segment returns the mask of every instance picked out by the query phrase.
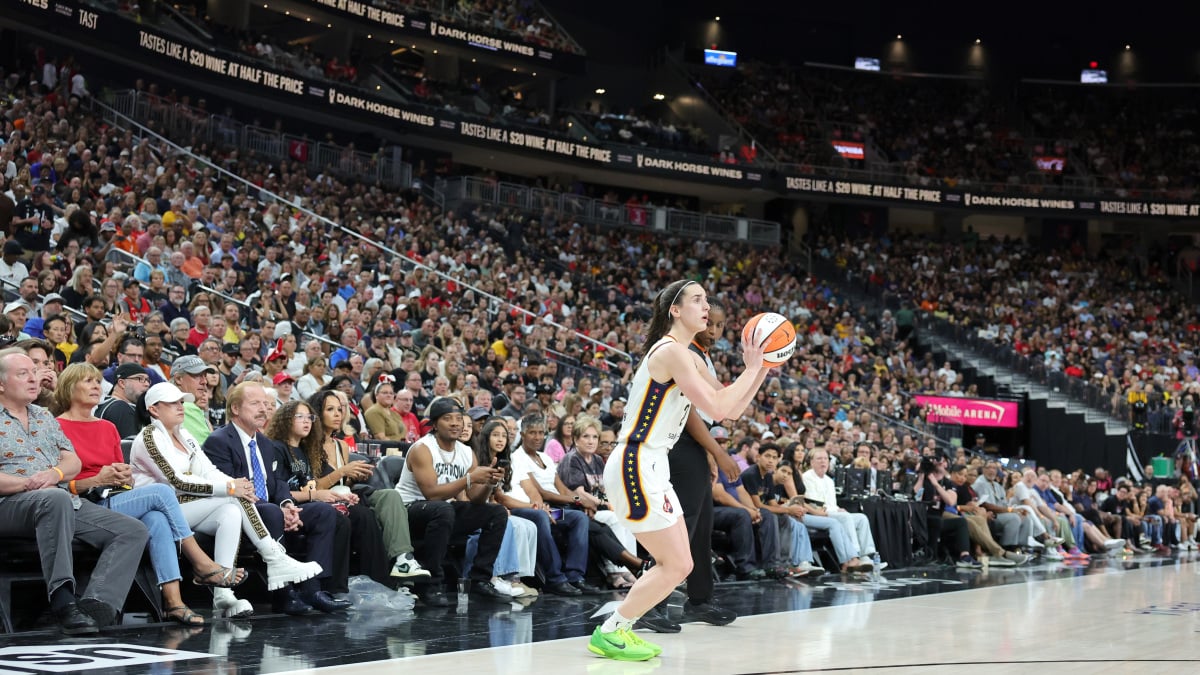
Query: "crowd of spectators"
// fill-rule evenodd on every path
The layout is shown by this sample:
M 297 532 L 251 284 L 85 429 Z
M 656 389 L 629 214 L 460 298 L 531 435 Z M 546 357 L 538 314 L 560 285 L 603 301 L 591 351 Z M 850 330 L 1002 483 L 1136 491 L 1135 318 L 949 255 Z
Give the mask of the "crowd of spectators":
M 803 166 L 827 166 L 832 164 L 831 149 L 824 138 L 812 92 L 805 90 L 807 82 L 801 78 L 798 70 L 786 65 L 774 66 L 760 62 L 747 61 L 732 73 L 711 73 L 700 78 L 697 84 L 717 101 L 724 111 L 743 127 L 781 162 Z
M 948 78 L 920 78 L 746 61 L 734 73 L 712 72 L 699 77 L 698 84 L 781 161 L 806 167 L 829 166 L 871 170 L 911 184 L 953 187 L 986 184 L 999 191 L 1017 185 L 1052 188 L 1066 177 L 1093 180 L 1097 188 L 1122 196 L 1154 195 L 1185 199 L 1195 194 L 1200 149 L 1194 133 L 1197 108 L 1188 91 L 1169 88 L 1101 88 L 1024 84 L 1010 92 L 983 80 Z M 852 141 L 866 144 L 867 160 L 844 160 L 830 152 L 833 141 Z M 1038 166 L 1038 158 L 1062 159 L 1061 171 Z
M 572 53 L 581 53 L 580 48 L 544 8 L 534 0 L 373 0 L 372 4 L 393 9 L 417 8 L 426 12 L 437 18 L 459 25 L 465 24 L 473 28 L 489 30 L 507 36 L 515 37 L 531 45 Z
M 1085 384 L 1093 403 L 1143 430 L 1178 432 L 1179 437 L 1195 436 L 1193 415 L 1184 408 L 1200 394 L 1195 335 L 1200 326 L 1185 297 L 1173 289 L 1167 269 L 1177 263 L 1163 247 L 1145 247 L 1122 240 L 1091 254 L 1079 244 L 1050 248 L 1014 240 L 980 239 L 969 230 L 961 243 L 902 233 L 856 240 L 827 237 L 816 242 L 816 252 L 862 286 L 906 306 L 905 312 L 919 311 L 950 322 L 960 334 L 1006 348 L 1024 361 L 1024 368 L 1065 389 L 1084 391 Z M 935 382 L 935 389 L 954 387 Z
M 915 320 L 910 310 L 873 316 L 843 300 L 834 287 L 801 273 L 792 261 L 743 246 L 663 239 L 646 234 L 589 230 L 550 209 L 534 216 L 507 208 L 442 211 L 418 194 L 309 174 L 301 164 L 268 164 L 233 148 L 194 145 L 192 150 L 249 183 L 234 182 L 197 157 L 105 125 L 70 94 L 66 77 L 53 90 L 24 75 L 5 80 L 0 112 L 0 227 L 7 233 L 0 278 L 10 281 L 0 331 L 34 358 L 22 375 L 40 383 L 43 402 L 56 389 L 60 372 L 74 368 L 73 386 L 93 379 L 120 405 L 171 404 L 192 396 L 179 423 L 228 478 L 231 492 L 286 506 L 316 500 L 348 511 L 362 505 L 334 484 L 362 482 L 373 472 L 348 454 L 373 440 L 456 453 L 454 439 L 506 440 L 497 449 L 525 453 L 535 465 L 584 454 L 593 444 L 602 457 L 623 412 L 633 356 L 641 352 L 646 307 L 661 285 L 686 276 L 704 284 L 730 311 L 712 358 L 724 382 L 740 372 L 736 332 L 752 314 L 773 309 L 795 319 L 800 337 L 798 356 L 779 369 L 740 418 L 714 432 L 742 467 L 748 504 L 734 483 L 725 504 L 757 523 L 767 505 L 790 524 L 802 512 L 788 512 L 810 469 L 820 480 L 858 465 L 880 473 L 871 480 L 874 491 L 906 493 L 971 515 L 969 500 L 951 504 L 943 491 L 957 489 L 957 475 L 987 468 L 965 452 L 946 463 L 922 469 L 922 457 L 935 459 L 940 448 L 911 393 L 964 391 L 961 374 L 915 353 L 909 337 Z M 549 562 L 533 554 L 524 561 L 497 559 L 497 531 L 527 503 L 531 508 L 575 500 L 564 489 L 603 503 L 576 475 L 537 478 L 535 486 L 518 475 L 503 490 L 529 499 L 492 503 L 477 489 L 505 478 L 473 458 L 441 463 L 459 468 L 434 480 L 416 465 L 409 490 L 466 480 L 461 487 L 480 508 L 459 514 L 465 523 L 485 527 L 470 574 L 481 594 L 500 598 L 527 593 L 532 559 L 547 566 L 558 593 L 593 592 L 569 551 L 565 559 Z M 1060 543 L 1079 560 L 1089 544 L 1094 552 L 1113 548 L 1115 523 L 1102 521 L 1090 529 L 1066 512 L 1072 488 L 1054 482 L 1030 509 L 1045 508 L 1045 537 L 995 542 L 956 523 L 941 540 L 950 561 L 970 568 L 984 552 L 996 563 L 1026 561 L 1025 549 L 1048 549 L 1052 559 Z M 857 252 L 831 241 L 821 253 L 863 270 L 869 261 L 882 283 L 941 290 L 947 275 L 959 271 L 955 292 L 971 288 L 960 280 L 969 273 L 931 255 L 910 257 L 893 250 L 909 241 L 889 242 Z M 405 543 L 384 537 L 388 523 L 351 515 L 349 537 L 375 543 L 374 573 L 384 579 L 418 575 L 419 567 L 438 580 L 445 551 L 425 542 L 408 559 Z M 294 570 L 296 588 L 273 599 L 280 611 L 338 610 L 344 588 L 343 550 L 292 552 L 325 570 L 316 579 Z M 821 564 L 805 546 L 807 528 L 779 527 L 779 541 L 760 535 L 754 558 L 737 561 L 736 574 L 806 575 Z M 281 444 L 279 466 L 293 467 L 267 500 L 249 462 L 218 461 L 229 449 L 210 449 L 210 439 L 256 438 L 259 431 Z M 589 544 L 605 552 L 604 581 L 625 586 L 645 561 L 612 528 L 588 532 Z M 1190 546 L 1191 530 L 1182 523 L 1177 540 L 1172 524 L 1195 502 L 1182 485 L 1177 508 L 1170 490 L 1157 498 L 1164 528 L 1147 528 L 1148 542 Z M 870 532 L 831 529 L 830 538 L 845 545 L 837 559 L 852 571 L 874 552 Z M 965 311 L 956 296 L 926 298 L 923 311 Z M 436 543 L 428 524 L 444 516 L 410 514 L 414 535 Z M 888 276 L 887 260 L 917 260 L 914 278 Z M 174 382 L 182 394 L 145 399 L 135 390 Z M 58 411 L 92 401 L 71 388 L 59 395 Z M 941 525 L 928 527 L 923 548 L 936 557 Z M 291 448 L 326 452 L 311 456 L 303 472 Z M 228 614 L 246 611 L 235 596 L 221 606 Z M 386 244 L 420 265 L 387 255 L 376 243 Z M 435 588 L 421 593 L 427 604 L 441 604 Z M 812 520 L 838 513 L 832 499 Z M 544 459 L 534 430 L 544 425 Z
M 236 29 L 197 13 L 190 17 L 214 35 L 214 45 L 277 69 L 305 77 L 359 86 L 374 66 L 386 72 L 392 81 L 370 93 L 469 116 L 484 117 L 496 123 L 536 127 L 554 131 L 562 136 L 645 146 L 705 156 L 722 163 L 753 163 L 758 159 L 755 145 L 737 143 L 718 149 L 703 130 L 665 111 L 666 117 L 633 110 L 622 113 L 573 110 L 551 115 L 541 93 L 530 95 L 530 82 L 498 82 L 513 75 L 506 70 L 467 72 L 466 63 L 456 79 L 443 79 L 430 72 L 423 55 L 415 51 L 400 55 L 390 54 L 370 60 L 354 49 L 345 59 L 318 53 L 307 40 L 285 44 L 260 31 Z M 485 15 L 539 12 L 535 3 L 486 3 Z M 472 3 L 445 3 L 455 12 L 466 12 L 478 18 Z M 584 132 L 572 133 L 571 124 L 584 124 Z M 414 3 L 423 7 L 427 4 L 441 7 L 442 3 Z M 534 23 L 544 28 L 544 18 Z M 155 20 L 170 20 L 157 14 Z
M 712 154 L 712 147 L 705 132 L 697 126 L 681 123 L 677 125 L 669 120 L 653 119 L 632 109 L 623 114 L 610 112 L 597 113 L 578 111 L 574 115 L 590 128 L 598 139 L 632 145 L 648 146 L 695 154 Z
M 1078 172 L 1095 178 L 1099 187 L 1125 197 L 1153 195 L 1177 199 L 1193 198 L 1197 189 L 1196 171 L 1200 168 L 1200 146 L 1195 131 L 1199 113 L 1190 89 L 1143 87 L 1139 88 L 1107 87 L 1098 90 L 1086 87 L 1055 87 L 1024 85 L 1022 91 L 1025 109 L 1035 136 L 1060 140 L 1071 150 L 1071 160 L 1084 163 Z

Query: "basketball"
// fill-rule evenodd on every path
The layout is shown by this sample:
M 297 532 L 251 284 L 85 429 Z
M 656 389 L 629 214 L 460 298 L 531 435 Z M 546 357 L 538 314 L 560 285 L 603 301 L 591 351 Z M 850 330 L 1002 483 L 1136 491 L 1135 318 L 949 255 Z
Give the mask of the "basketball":
M 742 333 L 743 342 L 752 341 L 764 349 L 763 366 L 772 367 L 784 364 L 795 352 L 796 332 L 791 322 L 781 314 L 768 312 L 759 314 L 751 318 L 744 327 Z

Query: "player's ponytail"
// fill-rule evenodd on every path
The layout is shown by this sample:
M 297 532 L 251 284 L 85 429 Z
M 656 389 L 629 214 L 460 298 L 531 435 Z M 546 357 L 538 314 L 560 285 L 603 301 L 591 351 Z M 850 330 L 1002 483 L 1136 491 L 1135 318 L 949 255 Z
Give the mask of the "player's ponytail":
M 647 350 L 661 339 L 670 330 L 673 318 L 670 313 L 670 308 L 674 305 L 678 304 L 682 296 L 682 291 L 688 286 L 696 282 L 687 279 L 683 279 L 672 283 L 662 290 L 655 298 L 652 304 L 652 314 L 647 335 L 645 346 Z

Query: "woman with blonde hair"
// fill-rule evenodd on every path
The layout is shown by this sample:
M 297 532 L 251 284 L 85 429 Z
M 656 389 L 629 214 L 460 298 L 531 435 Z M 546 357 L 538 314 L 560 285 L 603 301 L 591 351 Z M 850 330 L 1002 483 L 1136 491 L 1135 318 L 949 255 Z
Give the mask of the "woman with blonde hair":
M 92 266 L 85 264 L 80 264 L 74 270 L 68 283 L 61 292 L 66 306 L 78 310 L 84 309 L 83 304 L 85 299 L 95 293 L 92 283 L 94 278 Z
M 615 513 L 611 509 L 604 492 L 603 475 L 605 462 L 598 454 L 600 434 L 603 428 L 599 420 L 594 417 L 583 415 L 574 420 L 571 438 L 571 448 L 565 455 L 556 470 L 564 485 L 578 497 L 580 506 L 598 523 L 606 526 L 628 556 L 615 556 L 616 560 L 606 556 L 602 563 L 609 585 L 616 589 L 630 588 L 636 580 L 628 563 L 635 560 L 637 543 L 633 533 L 622 526 Z M 606 540 L 596 542 L 603 549 L 607 542 L 610 549 L 612 544 Z M 603 537 L 603 533 L 595 533 L 593 537 Z

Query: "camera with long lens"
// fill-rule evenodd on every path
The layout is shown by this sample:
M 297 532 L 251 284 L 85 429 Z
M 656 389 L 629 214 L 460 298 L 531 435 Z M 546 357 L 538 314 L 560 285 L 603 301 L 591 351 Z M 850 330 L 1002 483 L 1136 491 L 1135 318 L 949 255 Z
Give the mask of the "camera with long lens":
M 928 475 L 936 473 L 939 468 L 937 459 L 934 457 L 922 457 L 919 463 L 918 469 L 918 473 Z

